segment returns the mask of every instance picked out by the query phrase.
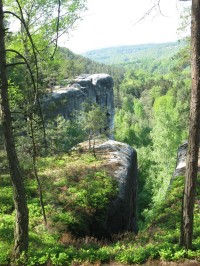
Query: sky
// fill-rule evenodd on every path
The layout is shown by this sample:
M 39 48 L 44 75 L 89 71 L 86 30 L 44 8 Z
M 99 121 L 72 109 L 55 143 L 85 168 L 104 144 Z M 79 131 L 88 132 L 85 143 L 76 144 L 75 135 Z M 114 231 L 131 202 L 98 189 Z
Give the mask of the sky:
M 150 15 L 145 17 L 142 21 L 139 21 L 148 11 L 156 0 L 88 0 L 88 5 L 87 3 L 88 10 L 82 14 L 82 19 L 78 24 L 76 29 L 67 37 L 63 37 L 60 41 L 59 44 L 68 48 L 76 53 L 82 53 L 86 51 L 108 47 L 149 43 L 155 43 L 170 42 L 178 40 L 179 38 L 177 31 L 180 21 L 179 16 L 184 6 L 188 5 L 189 2 L 181 2 L 177 0 L 160 0 L 160 8 L 162 16 L 157 8 Z

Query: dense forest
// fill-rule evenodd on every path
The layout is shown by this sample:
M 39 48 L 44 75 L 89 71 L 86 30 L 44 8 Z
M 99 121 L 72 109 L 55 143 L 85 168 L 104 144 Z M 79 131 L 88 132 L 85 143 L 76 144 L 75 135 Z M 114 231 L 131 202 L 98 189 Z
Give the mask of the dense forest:
M 82 55 L 77 55 L 65 47 L 59 47 L 57 42 L 59 36 L 72 30 L 81 13 L 86 7 L 85 1 L 57 1 L 47 0 L 41 1 L 7 0 L 0 4 L 0 81 L 1 100 L 0 127 L 0 265 L 99 265 L 108 263 L 159 265 L 164 261 L 187 262 L 200 263 L 200 243 L 199 226 L 200 222 L 199 201 L 200 194 L 198 177 L 196 188 L 194 210 L 194 222 L 192 246 L 181 244 L 182 216 L 182 208 L 184 185 L 184 176 L 173 176 L 176 168 L 178 148 L 188 140 L 191 79 L 190 38 L 186 38 L 180 42 L 119 47 L 91 51 Z M 104 235 L 102 228 L 96 229 L 98 225 L 103 224 L 110 201 L 114 199 L 120 190 L 112 174 L 112 169 L 106 168 L 103 155 L 95 151 L 95 145 L 85 151 L 75 148 L 77 144 L 86 141 L 91 137 L 96 140 L 108 138 L 99 128 L 105 128 L 106 111 L 95 105 L 85 105 L 85 109 L 68 120 L 61 116 L 47 118 L 43 112 L 42 99 L 57 88 L 67 88 L 79 74 L 108 73 L 114 80 L 114 97 L 115 113 L 113 134 L 116 141 L 128 144 L 136 150 L 138 159 L 137 216 L 138 234 L 132 231 L 109 235 Z M 14 32 L 10 28 L 18 20 L 20 27 Z
M 137 64 L 137 60 L 141 60 L 141 59 L 145 60 L 149 59 L 153 60 L 154 59 L 158 60 L 159 59 L 165 59 L 170 57 L 177 53 L 178 51 L 184 43 L 180 42 L 176 42 L 172 43 L 171 41 L 171 43 L 149 44 L 144 44 L 128 46 L 124 46 L 116 47 L 106 48 L 95 50 L 90 51 L 83 53 L 83 57 L 84 56 L 98 62 L 107 64 L 111 65 L 126 64 L 130 63 L 133 64 Z

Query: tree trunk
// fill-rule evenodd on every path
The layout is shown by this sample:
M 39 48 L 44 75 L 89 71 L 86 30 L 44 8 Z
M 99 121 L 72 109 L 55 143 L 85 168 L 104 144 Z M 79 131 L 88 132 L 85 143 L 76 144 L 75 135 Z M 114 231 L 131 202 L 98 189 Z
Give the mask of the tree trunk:
M 186 249 L 190 249 L 192 246 L 193 226 L 194 206 L 196 192 L 196 188 L 198 167 L 199 136 L 200 134 L 200 0 L 192 0 L 192 13 L 191 36 L 191 42 L 192 64 L 192 88 L 191 92 L 190 115 L 189 132 L 188 149 L 186 167 L 185 186 L 183 202 L 182 223 L 180 244 L 186 248 Z
M 37 182 L 39 195 L 41 208 L 42 210 L 43 217 L 45 225 L 46 227 L 47 225 L 47 221 L 45 209 L 43 198 L 43 193 L 42 188 L 38 174 L 38 172 L 36 162 L 36 153 L 37 155 L 36 149 L 35 136 L 33 126 L 33 119 L 32 115 L 28 118 L 30 118 L 30 125 L 32 141 L 33 151 L 32 156 L 33 164 L 34 174 Z
M 13 195 L 16 212 L 15 229 L 15 234 L 14 257 L 18 259 L 20 255 L 23 252 L 27 253 L 28 249 L 28 211 L 25 192 L 23 181 L 16 153 L 12 128 L 11 115 L 8 96 L 8 83 L 6 71 L 6 60 L 5 41 L 4 43 L 5 35 L 4 22 L 3 7 L 2 0 L 0 0 L 0 62 L 0 89 L 1 99 L 2 117 L 2 121 L 5 140 L 7 156 L 8 158 L 13 189 Z

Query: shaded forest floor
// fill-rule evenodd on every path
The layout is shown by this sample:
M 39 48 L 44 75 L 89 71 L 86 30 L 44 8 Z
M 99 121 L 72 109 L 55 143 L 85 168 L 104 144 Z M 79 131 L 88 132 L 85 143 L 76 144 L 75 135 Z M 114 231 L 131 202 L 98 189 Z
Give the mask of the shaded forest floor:
M 176 177 L 168 191 L 164 202 L 154 209 L 142 229 L 136 237 L 132 232 L 114 236 L 109 241 L 104 239 L 100 240 L 93 237 L 86 237 L 90 232 L 90 227 L 96 217 L 97 213 L 101 215 L 107 203 L 117 192 L 115 183 L 107 170 L 101 166 L 105 163 L 101 157 L 94 158 L 90 153 L 82 153 L 75 153 L 42 158 L 38 158 L 38 171 L 41 181 L 44 193 L 45 206 L 48 222 L 47 228 L 44 226 L 37 189 L 37 185 L 30 167 L 27 163 L 23 165 L 29 210 L 30 220 L 30 231 L 29 236 L 30 244 L 28 265 L 113 265 L 117 266 L 126 264 L 151 266 L 164 265 L 175 266 L 173 265 L 187 266 L 200 265 L 200 210 L 198 201 L 200 194 L 199 187 L 197 190 L 197 199 L 195 207 L 193 250 L 187 251 L 179 247 L 180 219 L 183 185 L 183 177 Z M 6 166 L 6 162 L 1 155 L 1 169 L 5 169 L 0 174 L 0 265 L 9 265 L 12 251 L 14 237 L 13 233 L 15 212 L 12 197 L 12 189 L 10 179 Z

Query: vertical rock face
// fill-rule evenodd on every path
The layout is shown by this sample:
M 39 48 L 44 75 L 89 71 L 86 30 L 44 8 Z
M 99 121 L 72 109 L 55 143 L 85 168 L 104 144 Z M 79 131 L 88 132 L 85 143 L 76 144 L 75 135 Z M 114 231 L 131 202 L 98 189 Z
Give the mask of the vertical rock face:
M 108 234 L 114 234 L 129 231 L 137 233 L 136 213 L 137 183 L 137 176 L 138 178 L 137 169 L 137 154 L 135 150 L 130 146 L 126 144 L 110 140 L 98 146 L 97 145 L 97 150 L 103 150 L 103 153 L 106 158 L 106 164 L 109 169 L 113 172 L 111 173 L 118 182 L 119 192 L 117 197 L 110 204 L 108 211 L 106 222 L 106 230 Z
M 109 75 L 105 74 L 96 74 L 92 75 L 86 75 L 78 77 L 74 80 L 74 84 L 67 87 L 55 90 L 52 92 L 51 96 L 48 95 L 44 102 L 43 107 L 45 115 L 48 118 L 54 117 L 61 114 L 64 118 L 69 119 L 73 115 L 74 111 L 79 111 L 83 109 L 83 103 L 90 103 L 88 104 L 96 103 L 102 107 L 106 107 L 107 113 L 107 128 L 112 132 L 114 128 L 114 106 L 113 83 L 113 79 Z M 113 138 L 113 135 L 110 136 Z
M 188 143 L 186 142 L 182 144 L 179 148 L 177 154 L 177 163 L 175 171 L 173 175 L 173 177 L 181 175 L 184 175 L 185 174 L 186 162 L 187 151 Z M 198 171 L 200 171 L 200 153 L 199 151 L 198 167 Z
M 135 150 L 130 146 L 126 144 L 112 140 L 104 141 L 97 141 L 95 149 L 98 157 L 100 155 L 103 162 L 102 167 L 108 171 L 109 175 L 113 177 L 117 181 L 118 187 L 118 194 L 110 203 L 107 210 L 103 221 L 97 223 L 93 222 L 91 225 L 91 231 L 94 235 L 101 236 L 108 236 L 114 234 L 126 232 L 128 231 L 137 233 L 136 211 L 137 185 L 137 154 Z M 89 144 L 85 142 L 79 144 L 79 147 L 84 149 Z

